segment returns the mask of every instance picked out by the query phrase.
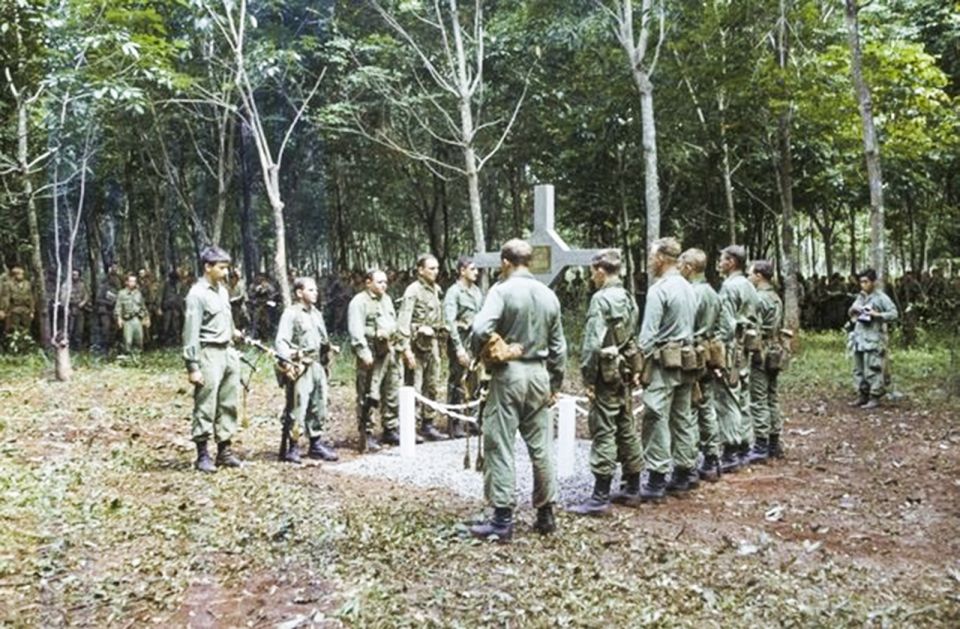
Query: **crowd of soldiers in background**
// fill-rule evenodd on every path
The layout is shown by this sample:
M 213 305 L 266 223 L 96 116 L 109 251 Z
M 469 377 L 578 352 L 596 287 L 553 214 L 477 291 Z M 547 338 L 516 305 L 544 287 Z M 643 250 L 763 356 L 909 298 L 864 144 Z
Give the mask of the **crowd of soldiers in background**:
M 117 266 L 111 266 L 94 296 L 89 281 L 76 269 L 73 274 L 67 333 L 73 349 L 87 349 L 106 354 L 113 350 L 123 351 L 123 325 L 117 322 L 117 301 L 127 279 Z M 920 272 L 910 271 L 887 282 L 885 289 L 900 311 L 903 338 L 908 344 L 915 339 L 918 326 L 947 324 L 951 313 L 960 310 L 960 267 L 952 277 L 940 267 Z M 159 281 L 150 270 L 142 269 L 136 272 L 136 288 L 142 297 L 144 326 L 142 344 L 145 349 L 179 346 L 183 320 L 184 297 L 196 278 L 191 270 L 180 266 Z M 829 277 L 817 275 L 808 278 L 800 277 L 801 327 L 808 330 L 840 330 L 847 321 L 847 310 L 860 290 L 856 279 L 835 273 Z M 248 289 L 239 269 L 234 268 L 229 279 L 229 287 L 236 325 L 256 338 L 272 339 L 283 308 L 278 283 L 266 273 L 257 273 Z M 31 280 L 23 266 L 14 264 L 0 274 L 0 347 L 7 348 L 12 338 L 38 338 L 35 299 Z M 330 335 L 341 336 L 347 334 L 347 308 L 351 297 L 364 288 L 364 273 L 360 271 L 343 271 L 325 274 L 317 280 Z M 562 276 L 554 290 L 562 303 L 569 306 L 586 305 L 594 290 L 584 273 L 576 268 Z M 394 301 L 400 298 L 399 290 L 417 278 L 414 270 L 387 270 L 389 291 Z M 643 308 L 646 274 L 636 273 L 637 303 Z M 442 269 L 438 283 L 445 286 L 456 280 L 455 273 Z M 59 290 L 60 301 L 67 301 L 65 280 Z M 53 299 L 49 300 L 48 316 L 53 319 Z M 291 279 L 302 274 L 290 270 Z

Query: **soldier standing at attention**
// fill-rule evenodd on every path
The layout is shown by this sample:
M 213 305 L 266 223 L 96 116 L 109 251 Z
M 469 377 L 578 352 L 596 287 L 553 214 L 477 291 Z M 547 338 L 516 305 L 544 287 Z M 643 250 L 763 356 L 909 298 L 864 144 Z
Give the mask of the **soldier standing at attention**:
M 718 358 L 724 355 L 720 338 L 720 316 L 728 316 L 721 308 L 718 294 L 704 277 L 708 257 L 702 249 L 692 248 L 683 252 L 679 258 L 680 272 L 692 285 L 697 301 L 697 308 L 694 321 L 694 342 L 707 349 L 706 368 L 698 381 L 700 392 L 699 400 L 693 402 L 693 411 L 697 419 L 699 430 L 699 439 L 703 458 L 698 474 L 703 480 L 714 482 L 720 479 L 720 440 L 717 413 L 714 406 L 715 390 L 723 385 L 718 379 L 718 369 L 724 366 L 711 360 L 711 356 Z M 711 355 L 710 348 L 715 346 L 715 350 Z
M 590 463 L 595 480 L 593 493 L 587 501 L 573 508 L 574 512 L 586 515 L 602 515 L 609 511 L 611 502 L 610 491 L 612 477 L 619 462 L 625 487 L 617 500 L 627 502 L 639 496 L 643 456 L 641 444 L 636 432 L 632 410 L 632 372 L 625 363 L 624 349 L 629 345 L 636 352 L 635 338 L 638 319 L 638 310 L 635 300 L 623 287 L 620 279 L 621 257 L 619 250 L 609 249 L 595 255 L 591 264 L 591 279 L 597 290 L 591 298 L 584 327 L 580 360 L 581 373 L 591 402 L 588 421 L 592 441 Z
M 499 341 L 513 346 L 508 359 L 489 365 L 491 379 L 489 393 L 483 413 L 483 435 L 485 452 L 484 489 L 486 499 L 494 508 L 492 520 L 470 527 L 471 536 L 486 539 L 494 536 L 501 542 L 510 540 L 513 530 L 513 512 L 516 502 L 514 444 L 518 429 L 527 446 L 533 469 L 533 505 L 537 510 L 535 529 L 542 534 L 549 534 L 556 529 L 552 506 L 556 498 L 557 484 L 552 446 L 549 440 L 550 406 L 563 381 L 566 355 L 566 343 L 563 333 L 559 301 L 553 291 L 535 279 L 528 268 L 533 252 L 531 244 L 519 239 L 511 239 L 501 247 L 500 281 L 490 289 L 484 304 L 474 320 L 469 341 L 474 353 Z
M 118 270 L 115 265 L 111 265 L 108 270 L 106 279 L 98 288 L 96 300 L 96 312 L 98 321 L 99 343 L 99 349 L 103 352 L 109 352 L 113 347 L 115 339 L 115 309 L 118 293 L 122 287 Z
M 143 297 L 138 287 L 137 277 L 136 273 L 129 273 L 126 278 L 124 287 L 117 295 L 114 312 L 118 329 L 122 331 L 125 354 L 138 355 L 143 350 L 144 328 L 148 328 L 150 323 Z
M 285 381 L 287 406 L 284 410 L 284 417 L 289 416 L 284 439 L 288 446 L 287 451 L 282 454 L 282 460 L 296 463 L 300 462 L 299 450 L 290 425 L 294 422 L 301 425 L 309 440 L 308 458 L 335 461 L 339 458 L 333 450 L 322 443 L 320 439 L 323 427 L 328 415 L 329 388 L 325 368 L 321 361 L 324 350 L 328 351 L 330 343 L 322 313 L 316 306 L 319 294 L 315 281 L 308 277 L 299 277 L 293 283 L 295 303 L 285 309 L 280 319 L 275 345 L 278 355 L 293 362 L 299 362 L 305 366 L 305 370 L 296 381 Z
M 752 424 L 749 419 L 749 367 L 747 360 L 749 352 L 753 351 L 758 343 L 756 327 L 758 298 L 755 288 L 744 275 L 746 254 L 742 246 L 730 245 L 721 252 L 719 270 L 725 277 L 719 295 L 724 314 L 720 317 L 720 336 L 727 345 L 727 361 L 724 381 L 716 391 L 716 407 L 723 448 L 721 460 L 722 473 L 734 472 L 746 462 L 745 456 L 749 448 L 752 435 Z
M 86 314 L 90 307 L 90 294 L 89 289 L 83 280 L 79 270 L 74 269 L 71 274 L 68 313 L 69 318 L 67 325 L 69 343 L 72 348 L 78 349 L 82 346 L 85 327 Z M 60 291 L 60 300 L 62 304 L 67 299 L 67 281 L 63 281 Z
M 750 399 L 749 414 L 753 426 L 754 442 L 747 456 L 747 463 L 763 463 L 776 452 L 780 452 L 780 433 L 782 422 L 779 411 L 778 390 L 779 361 L 774 365 L 770 358 L 783 350 L 780 346 L 780 332 L 783 322 L 783 304 L 771 282 L 773 275 L 773 264 L 766 260 L 753 261 L 747 276 L 758 292 L 758 318 L 761 348 L 751 354 Z
M 439 267 L 437 259 L 432 254 L 423 254 L 418 257 L 416 266 L 418 279 L 408 285 L 404 293 L 398 319 L 398 329 L 401 339 L 403 356 L 406 367 L 413 372 L 413 385 L 417 392 L 427 398 L 435 401 L 439 399 L 440 375 L 440 357 L 439 348 L 441 339 L 445 342 L 447 333 L 440 298 L 440 289 L 436 282 Z M 425 440 L 436 441 L 446 438 L 435 427 L 436 410 L 424 404 L 420 404 L 420 434 Z
M 645 502 L 662 500 L 666 491 L 685 491 L 689 489 L 690 476 L 695 475 L 697 447 L 697 422 L 691 410 L 692 380 L 681 369 L 682 351 L 692 346 L 697 300 L 692 287 L 680 274 L 676 263 L 681 252 L 678 240 L 668 237 L 653 241 L 647 264 L 657 279 L 647 292 L 644 315 L 638 343 L 644 356 L 651 366 L 645 369 L 643 401 L 645 406 L 641 433 L 647 478 L 641 487 L 639 499 Z M 669 486 L 665 480 L 672 463 L 674 467 Z
M 373 409 L 379 406 L 383 431 L 382 442 L 391 445 L 399 445 L 398 422 L 398 401 L 400 382 L 400 370 L 396 355 L 395 341 L 397 333 L 396 316 L 392 300 L 386 293 L 387 277 L 383 271 L 375 269 L 367 272 L 365 278 L 365 289 L 354 296 L 348 305 L 348 329 L 353 350 L 357 360 L 356 379 L 358 423 L 360 435 L 359 448 L 361 452 L 378 450 L 380 446 L 371 433 L 370 416 Z
M 880 400 L 885 393 L 885 385 L 884 362 L 886 358 L 887 324 L 898 319 L 898 311 L 894 303 L 876 284 L 877 276 L 875 270 L 868 268 L 857 274 L 861 291 L 847 313 L 854 328 L 850 334 L 854 360 L 854 380 L 858 393 L 858 399 L 851 404 L 866 409 L 873 409 L 880 405 Z
M 9 277 L 0 293 L 0 314 L 5 315 L 5 331 L 8 336 L 15 332 L 20 334 L 29 335 L 32 322 L 35 315 L 35 305 L 31 283 L 26 279 L 24 270 L 20 265 L 16 265 L 11 268 Z
M 483 302 L 483 292 L 476 282 L 478 271 L 471 258 L 463 256 L 458 259 L 457 269 L 459 278 L 447 291 L 443 301 L 443 310 L 445 322 L 450 332 L 448 347 L 449 368 L 448 387 L 448 404 L 462 404 L 467 396 L 462 381 L 466 370 L 469 366 L 472 358 L 466 343 L 472 323 Z M 450 419 L 450 437 L 459 438 L 465 436 L 460 420 Z
M 231 257 L 219 247 L 209 246 L 200 253 L 205 272 L 191 288 L 186 297 L 183 333 L 183 356 L 188 374 L 188 380 L 194 387 L 194 408 L 192 422 L 192 438 L 196 445 L 197 453 L 195 467 L 199 472 L 215 473 L 217 467 L 239 467 L 242 463 L 231 451 L 231 440 L 237 429 L 238 396 L 240 383 L 240 356 L 233 347 L 234 329 L 226 282 Z M 207 444 L 212 435 L 218 446 L 216 465 L 210 457 Z

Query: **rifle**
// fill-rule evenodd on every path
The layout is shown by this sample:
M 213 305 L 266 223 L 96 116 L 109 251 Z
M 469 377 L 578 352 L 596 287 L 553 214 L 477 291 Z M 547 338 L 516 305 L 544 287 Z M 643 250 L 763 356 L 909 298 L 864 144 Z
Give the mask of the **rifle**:
M 241 333 L 243 342 L 274 358 L 276 362 L 277 377 L 279 386 L 283 386 L 287 382 L 295 382 L 303 375 L 310 361 L 298 353 L 292 357 L 283 356 L 274 349 L 264 344 L 260 341 Z
M 462 384 L 466 393 L 464 401 L 480 400 L 477 410 L 477 456 L 475 464 L 476 471 L 482 471 L 484 466 L 482 421 L 489 388 L 489 380 L 483 367 L 483 360 L 478 356 L 471 363 L 462 378 Z M 468 432 L 466 439 L 466 449 L 464 457 L 464 469 L 470 469 L 470 442 L 471 436 Z

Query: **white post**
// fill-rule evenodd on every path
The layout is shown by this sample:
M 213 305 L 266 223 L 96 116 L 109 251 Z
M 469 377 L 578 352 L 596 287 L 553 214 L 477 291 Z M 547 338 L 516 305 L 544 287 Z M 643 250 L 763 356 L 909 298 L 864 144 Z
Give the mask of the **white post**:
M 558 399 L 558 441 L 557 472 L 559 478 L 568 478 L 574 475 L 575 459 L 576 399 L 564 396 Z
M 415 388 L 408 386 L 402 386 L 399 391 L 399 421 L 400 455 L 404 458 L 413 458 L 415 455 L 415 447 L 416 437 L 415 433 L 416 413 L 415 407 L 416 403 L 415 396 Z

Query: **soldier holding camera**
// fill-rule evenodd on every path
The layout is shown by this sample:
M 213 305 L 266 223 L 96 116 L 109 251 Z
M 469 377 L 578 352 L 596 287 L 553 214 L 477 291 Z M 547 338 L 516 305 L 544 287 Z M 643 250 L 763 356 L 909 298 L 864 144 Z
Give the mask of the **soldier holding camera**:
M 854 379 L 858 392 L 858 397 L 851 405 L 867 409 L 876 408 L 885 392 L 886 380 L 885 368 L 887 336 L 887 324 L 898 319 L 898 311 L 892 300 L 876 285 L 877 277 L 875 270 L 868 268 L 857 274 L 861 290 L 854 303 L 848 311 L 851 326 L 850 339 L 854 360 Z

